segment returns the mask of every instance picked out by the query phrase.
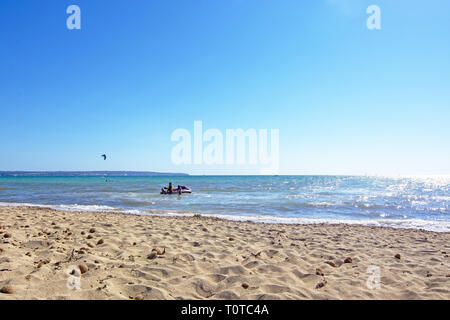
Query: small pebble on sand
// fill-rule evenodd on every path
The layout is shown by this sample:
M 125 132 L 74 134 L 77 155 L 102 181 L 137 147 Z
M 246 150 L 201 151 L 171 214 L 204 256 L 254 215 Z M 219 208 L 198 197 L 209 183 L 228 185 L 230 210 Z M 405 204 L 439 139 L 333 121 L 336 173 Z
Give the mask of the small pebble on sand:
M 91 233 L 95 233 L 96 231 L 96 229 L 94 228 L 92 228 L 88 231 Z
M 336 263 L 332 261 L 325 261 L 325 263 L 333 267 L 337 267 Z
M 13 294 L 14 292 L 13 287 L 10 285 L 5 285 L 7 286 L 3 286 L 0 290 L 1 293 L 6 294 Z
M 353 262 L 351 257 L 347 257 L 344 261 L 344 263 L 352 263 Z
M 316 275 L 323 276 L 324 276 L 324 271 L 322 269 L 318 268 L 316 270 Z
M 324 280 L 320 282 L 316 285 L 316 287 L 314 288 L 319 289 L 323 287 L 328 283 L 326 282 L 328 281 Z
M 196 241 L 194 241 L 193 244 L 194 247 L 199 247 L 200 245 L 200 243 Z
M 398 259 L 401 259 L 401 255 L 400 254 L 396 254 L 394 257 Z
M 81 274 L 83 274 L 87 272 L 88 272 L 89 269 L 87 265 L 83 263 L 79 264 L 78 266 L 80 270 Z
M 150 253 L 147 257 L 147 259 L 155 259 L 157 255 L 155 254 L 157 253 L 154 252 Z
M 99 241 L 98 239 L 97 245 L 100 245 L 104 243 L 104 241 L 105 240 L 101 239 Z
M 44 265 L 50 263 L 50 260 L 46 259 L 47 260 L 40 260 L 37 265 L 37 268 L 40 268 Z
M 4 238 L 11 238 L 12 237 L 11 233 L 6 232 L 4 235 Z
M 242 286 L 245 290 L 246 289 L 249 287 L 249 284 L 245 282 L 243 284 L 242 282 Z
M 144 299 L 143 295 L 140 294 L 138 295 L 133 299 L 136 300 L 144 300 Z

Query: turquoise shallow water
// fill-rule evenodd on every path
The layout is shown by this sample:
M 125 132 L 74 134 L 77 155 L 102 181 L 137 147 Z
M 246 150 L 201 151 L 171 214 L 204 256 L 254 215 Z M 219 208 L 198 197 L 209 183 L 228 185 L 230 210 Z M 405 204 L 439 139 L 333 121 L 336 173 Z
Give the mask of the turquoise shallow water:
M 120 211 L 124 213 L 145 214 L 164 214 L 179 215 L 196 213 L 238 220 L 249 220 L 263 222 L 294 223 L 338 223 L 342 222 L 369 225 L 379 225 L 403 228 L 421 228 L 429 230 L 450 232 L 450 177 L 368 177 L 334 176 L 181 176 L 179 177 L 107 177 L 107 181 L 102 177 L 0 177 L 0 205 L 10 205 L 29 204 L 66 210 L 87 211 Z M 170 181 L 175 185 L 186 185 L 195 192 L 180 197 L 159 195 L 159 190 Z

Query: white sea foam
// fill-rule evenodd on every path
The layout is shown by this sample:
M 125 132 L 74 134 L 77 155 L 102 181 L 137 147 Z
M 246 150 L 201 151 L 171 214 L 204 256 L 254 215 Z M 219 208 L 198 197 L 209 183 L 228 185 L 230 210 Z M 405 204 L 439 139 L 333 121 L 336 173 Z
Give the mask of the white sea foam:
M 339 224 L 362 225 L 366 226 L 389 227 L 399 229 L 420 229 L 437 232 L 450 232 L 450 222 L 437 220 L 434 221 L 418 219 L 407 219 L 401 220 L 397 219 L 393 220 L 385 219 L 375 220 L 363 219 L 359 220 L 353 219 L 336 219 L 314 218 L 281 217 L 261 215 L 249 216 L 244 216 L 212 214 L 200 214 L 205 217 L 212 217 L 235 221 L 250 221 L 260 223 L 291 224 Z M 192 216 L 195 214 L 189 213 L 190 214 L 176 213 L 161 214 L 161 215 L 184 216 Z M 160 214 L 151 214 L 155 216 Z
M 35 204 L 31 203 L 14 203 L 0 202 L 0 206 L 18 206 L 35 207 L 48 208 L 57 210 L 70 211 L 95 212 L 105 212 L 120 211 L 120 209 L 108 206 L 100 205 L 83 205 L 73 204 L 67 205 L 63 204 L 59 205 Z
M 266 215 L 237 215 L 215 214 L 207 214 L 201 213 L 201 216 L 236 221 L 250 221 L 260 223 L 289 224 L 345 224 L 384 227 L 389 227 L 399 229 L 420 229 L 437 232 L 450 232 L 450 221 L 438 220 L 408 219 L 345 219 L 311 218 L 289 217 L 281 217 Z M 70 205 L 54 205 L 23 203 L 14 203 L 0 202 L 0 206 L 20 206 L 50 208 L 57 210 L 70 211 L 93 212 L 114 212 L 126 214 L 141 215 L 168 216 L 176 216 L 180 217 L 193 216 L 197 213 L 194 212 L 171 212 L 155 211 L 151 212 L 134 209 L 126 210 L 103 205 L 80 205 L 76 204 Z

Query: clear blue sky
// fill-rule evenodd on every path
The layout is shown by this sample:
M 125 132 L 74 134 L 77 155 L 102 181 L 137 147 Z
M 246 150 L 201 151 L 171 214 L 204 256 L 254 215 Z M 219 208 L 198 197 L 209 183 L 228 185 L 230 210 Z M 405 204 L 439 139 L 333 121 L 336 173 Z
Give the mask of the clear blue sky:
M 276 0 L 135 0 L 131 1 L 81 0 L 28 1 L 2 0 L 0 4 L 0 170 L 124 170 L 181 171 L 193 174 L 242 174 L 259 172 L 254 166 L 208 166 L 204 165 L 176 166 L 171 163 L 171 150 L 176 143 L 170 141 L 171 132 L 179 127 L 193 130 L 193 120 L 202 120 L 204 128 L 280 129 L 280 174 L 450 174 L 450 0 L 415 1 L 397 0 L 320 0 L 314 1 Z M 366 9 L 372 3 L 381 7 L 382 30 L 372 32 L 366 28 Z M 80 5 L 82 30 L 66 29 L 66 8 L 72 4 Z M 108 155 L 107 162 L 100 159 L 102 152 Z

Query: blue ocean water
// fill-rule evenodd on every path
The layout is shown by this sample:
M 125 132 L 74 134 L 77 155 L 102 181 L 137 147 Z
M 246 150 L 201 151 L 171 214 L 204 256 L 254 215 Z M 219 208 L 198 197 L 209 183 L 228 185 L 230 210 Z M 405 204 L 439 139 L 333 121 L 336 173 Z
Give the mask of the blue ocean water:
M 260 222 L 289 223 L 345 223 L 395 227 L 400 228 L 418 228 L 435 231 L 450 232 L 450 177 L 381 177 L 347 176 L 178 176 L 174 177 L 96 177 L 0 177 L 0 205 L 16 205 L 25 204 L 42 206 L 65 210 L 88 211 L 120 211 L 124 213 L 141 214 L 186 215 L 198 214 L 238 220 L 248 220 Z M 175 195 L 160 195 L 159 190 L 169 182 L 178 185 L 186 185 L 193 190 L 193 194 Z

